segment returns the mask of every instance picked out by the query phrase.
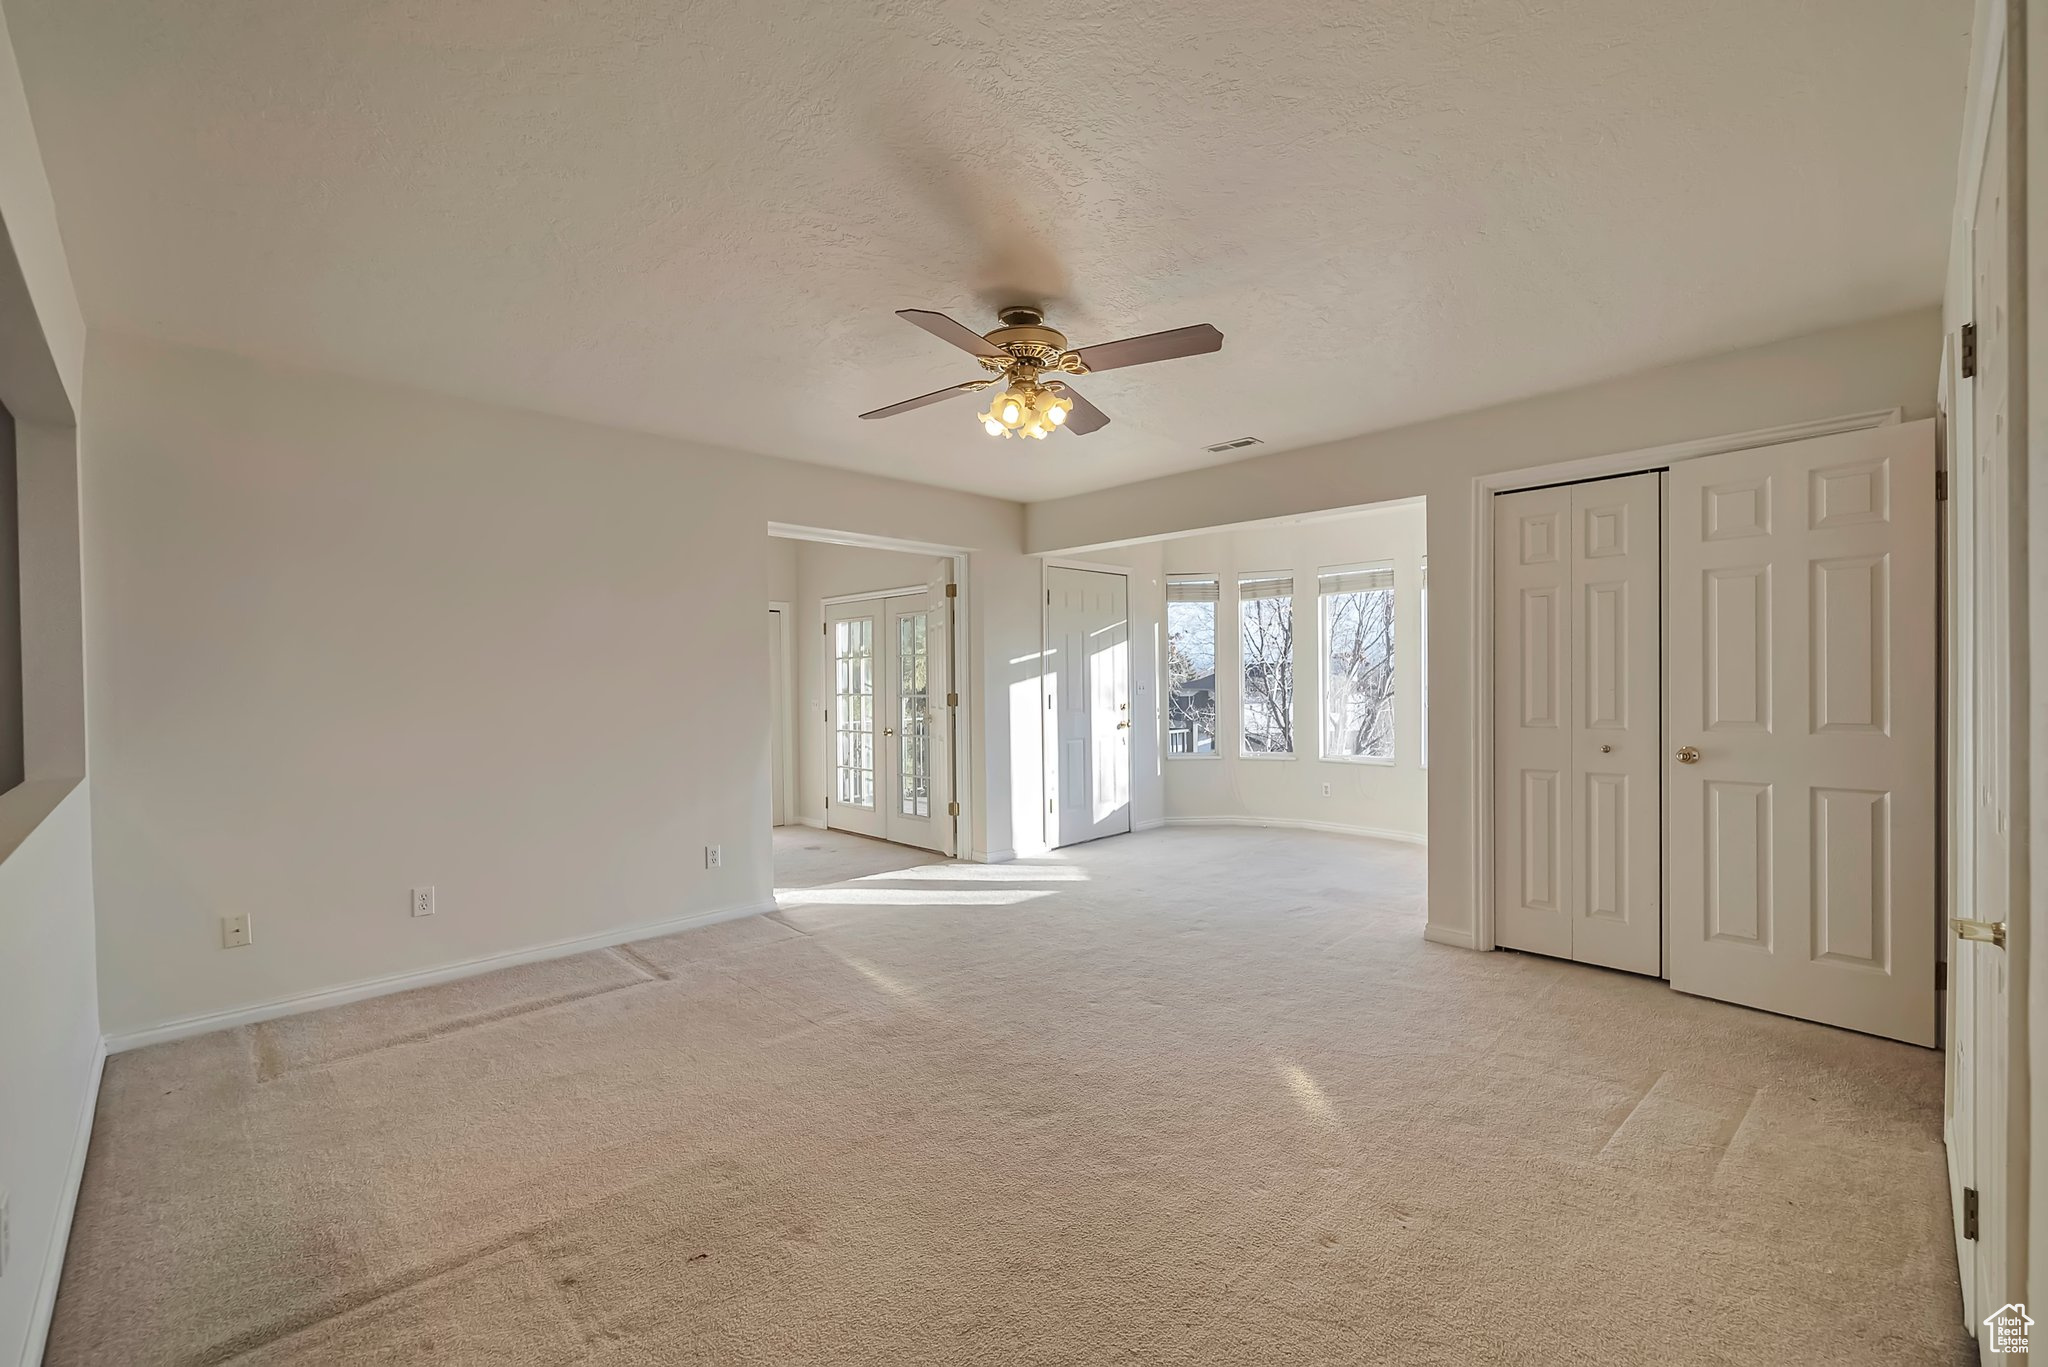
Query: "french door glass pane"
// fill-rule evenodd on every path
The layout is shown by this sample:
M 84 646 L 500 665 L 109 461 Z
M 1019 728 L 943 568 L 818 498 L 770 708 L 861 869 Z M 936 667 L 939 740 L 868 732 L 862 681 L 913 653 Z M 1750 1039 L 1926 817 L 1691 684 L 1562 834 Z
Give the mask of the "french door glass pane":
M 846 805 L 871 808 L 875 805 L 873 738 L 873 618 L 855 618 L 837 622 L 835 632 L 837 801 Z
M 904 816 L 923 817 L 930 816 L 930 761 L 928 647 L 928 613 L 906 614 L 898 618 L 898 666 L 900 671 L 899 762 L 899 810 Z

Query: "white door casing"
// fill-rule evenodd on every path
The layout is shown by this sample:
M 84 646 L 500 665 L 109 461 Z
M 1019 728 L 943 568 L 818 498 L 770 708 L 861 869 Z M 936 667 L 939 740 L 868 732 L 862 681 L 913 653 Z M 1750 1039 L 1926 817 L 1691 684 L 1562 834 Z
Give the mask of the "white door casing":
M 1661 831 L 1659 813 L 1659 476 L 1649 473 L 1500 495 L 1494 500 L 1496 944 L 1651 975 L 1661 972 Z
M 1056 566 L 1046 568 L 1048 660 L 1054 725 L 1055 811 L 1057 844 L 1063 846 L 1130 831 L 1130 632 L 1126 575 Z
M 1680 990 L 1925 1045 L 1934 1043 L 1935 522 L 1933 424 L 1925 421 L 1683 461 L 1668 473 L 1670 586 L 1668 783 L 1672 986 Z

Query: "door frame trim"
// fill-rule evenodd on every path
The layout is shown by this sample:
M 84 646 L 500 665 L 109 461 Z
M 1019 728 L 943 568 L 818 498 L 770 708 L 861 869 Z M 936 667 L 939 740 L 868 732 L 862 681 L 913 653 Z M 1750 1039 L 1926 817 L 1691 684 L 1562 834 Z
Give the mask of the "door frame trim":
M 1131 589 L 1136 574 L 1130 566 L 1065 556 L 1040 556 L 1038 607 L 1040 615 L 1039 691 L 1041 703 L 1038 731 L 1041 743 L 1040 785 L 1044 805 L 1038 814 L 1041 825 L 1041 842 L 1046 851 L 1059 848 L 1055 803 L 1057 788 L 1054 760 L 1057 740 L 1050 734 L 1055 722 L 1052 693 L 1044 663 L 1050 653 L 1049 571 L 1056 568 L 1114 575 L 1125 579 L 1127 627 L 1135 654 L 1135 628 Z M 1127 791 L 1130 795 L 1130 835 L 1139 830 L 1135 815 L 1137 746 L 1126 745 Z M 1138 712 L 1131 712 L 1134 728 Z M 1150 724 L 1157 728 L 1156 715 Z
M 871 590 L 819 598 L 821 608 L 825 608 L 877 599 L 925 594 L 929 592 L 929 584 Z
M 1494 848 L 1494 674 L 1493 495 L 1529 488 L 1658 470 L 1684 460 L 1899 424 L 1904 412 L 1897 407 L 1856 413 L 1480 475 L 1471 483 L 1471 609 L 1469 617 L 1471 671 L 1474 699 L 1467 738 L 1474 760 L 1468 815 L 1474 834 L 1474 860 L 1470 873 L 1473 903 L 1472 948 L 1488 952 L 1496 948 L 1493 888 Z
M 951 801 L 956 804 L 952 858 L 977 862 L 991 862 L 972 837 L 982 808 L 982 792 L 988 770 L 982 756 L 966 743 L 979 709 L 976 690 L 979 686 L 980 666 L 973 653 L 974 584 L 971 573 L 971 555 L 966 547 L 770 521 L 766 530 L 771 538 L 896 551 L 946 560 L 957 592 L 949 615 L 952 637 L 952 690 L 961 700 L 953 710 L 954 744 L 948 760 L 951 765 Z M 884 595 L 930 591 L 929 583 L 880 592 Z M 832 602 L 821 600 L 818 620 L 822 620 Z M 801 727 L 795 740 L 801 745 Z M 792 668 L 801 671 L 793 657 Z

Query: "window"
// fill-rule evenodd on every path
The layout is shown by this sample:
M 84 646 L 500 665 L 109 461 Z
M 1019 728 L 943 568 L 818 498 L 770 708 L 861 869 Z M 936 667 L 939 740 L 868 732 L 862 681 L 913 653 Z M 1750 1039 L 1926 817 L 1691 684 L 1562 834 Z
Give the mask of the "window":
M 1290 574 L 1242 576 L 1239 581 L 1242 676 L 1242 716 L 1241 753 L 1248 756 L 1293 754 L 1293 581 Z
M 1318 580 L 1325 673 L 1322 757 L 1349 760 L 1391 760 L 1394 753 L 1394 582 L 1391 564 L 1380 564 L 1321 573 Z
M 1168 721 L 1167 752 L 1169 756 L 1215 756 L 1216 750 L 1217 683 L 1216 676 L 1216 619 L 1220 583 L 1215 577 L 1168 579 L 1166 668 L 1168 688 Z

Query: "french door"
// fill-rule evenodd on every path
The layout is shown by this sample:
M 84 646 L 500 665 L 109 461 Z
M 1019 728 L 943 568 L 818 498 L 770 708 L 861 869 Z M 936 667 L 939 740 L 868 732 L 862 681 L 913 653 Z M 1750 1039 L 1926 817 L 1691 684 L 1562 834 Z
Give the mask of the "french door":
M 929 592 L 837 604 L 828 610 L 826 626 L 831 658 L 833 739 L 827 823 L 832 828 L 943 852 L 951 852 L 949 712 L 946 703 L 950 636 Z

